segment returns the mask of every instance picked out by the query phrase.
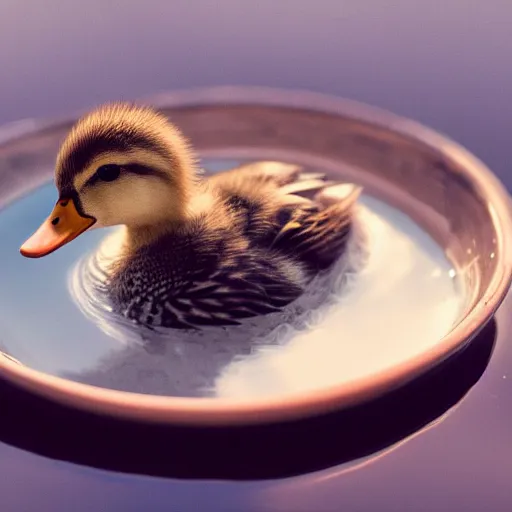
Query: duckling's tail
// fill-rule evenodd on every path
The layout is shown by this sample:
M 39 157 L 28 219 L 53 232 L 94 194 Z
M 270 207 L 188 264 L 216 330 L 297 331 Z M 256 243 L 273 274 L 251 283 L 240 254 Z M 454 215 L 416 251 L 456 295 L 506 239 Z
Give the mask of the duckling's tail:
M 323 188 L 314 196 L 313 200 L 324 209 L 335 207 L 344 211 L 349 211 L 356 202 L 362 193 L 363 187 L 350 183 L 338 183 Z
M 300 259 L 312 269 L 324 269 L 330 266 L 344 251 L 351 229 L 353 213 L 353 208 L 363 188 L 352 184 L 336 184 L 325 186 L 326 182 L 322 182 L 323 186 L 313 187 L 307 187 L 308 193 L 314 188 L 316 191 L 311 200 L 298 196 L 304 190 L 296 187 L 293 194 L 286 196 L 290 198 L 297 198 L 310 203 L 296 209 L 291 217 L 281 229 L 273 241 L 272 247 L 291 254 Z
M 336 205 L 339 207 L 349 209 L 358 200 L 363 188 L 351 183 L 341 183 L 330 180 L 326 180 L 326 174 L 318 172 L 299 172 L 293 176 L 293 180 L 280 187 L 280 192 L 286 195 L 297 196 L 310 200 L 315 203 L 323 209 Z
M 315 173 L 311 172 L 307 173 L 300 172 L 293 177 L 293 180 L 280 187 L 280 192 L 286 195 L 300 196 L 312 200 L 318 192 L 337 183 L 333 181 L 327 181 L 324 173 Z

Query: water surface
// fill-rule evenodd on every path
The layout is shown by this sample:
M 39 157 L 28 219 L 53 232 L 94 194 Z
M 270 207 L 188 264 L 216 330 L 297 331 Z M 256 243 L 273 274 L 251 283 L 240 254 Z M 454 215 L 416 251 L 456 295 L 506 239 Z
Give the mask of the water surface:
M 1 321 L 1 342 L 3 350 L 24 364 L 48 373 L 104 387 L 129 391 L 176 396 L 211 396 L 243 399 L 302 391 L 343 383 L 396 365 L 433 347 L 456 321 L 463 299 L 453 266 L 430 237 L 407 216 L 376 199 L 363 194 L 356 216 L 354 236 L 347 254 L 331 272 L 315 281 L 306 294 L 283 312 L 247 321 L 242 327 L 205 329 L 199 335 L 173 331 L 153 339 L 98 316 L 91 315 L 84 297 L 81 273 L 91 254 L 114 228 L 88 232 L 58 251 L 42 259 L 30 260 L 19 256 L 18 247 L 47 215 L 56 198 L 55 186 L 48 184 L 10 206 L 0 214 L 0 236 L 3 241 L 0 251 L 2 288 L 0 292 L 0 307 L 5 313 Z M 211 171 L 231 166 L 226 162 L 206 162 Z

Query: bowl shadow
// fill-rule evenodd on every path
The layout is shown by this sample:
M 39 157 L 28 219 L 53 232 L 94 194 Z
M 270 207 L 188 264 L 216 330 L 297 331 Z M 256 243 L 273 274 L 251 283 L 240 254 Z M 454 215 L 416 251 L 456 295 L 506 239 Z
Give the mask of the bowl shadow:
M 0 378 L 0 409 L 6 412 L 0 422 L 0 442 L 50 458 L 118 472 L 176 478 L 225 479 L 238 480 L 283 478 L 320 470 L 366 457 L 393 445 L 433 422 L 457 404 L 478 381 L 486 368 L 494 347 L 497 331 L 494 317 L 466 347 L 426 374 L 374 401 L 344 410 L 306 419 L 284 423 L 253 426 L 219 427 L 204 427 L 166 426 L 133 422 L 93 414 L 62 406 L 30 394 Z

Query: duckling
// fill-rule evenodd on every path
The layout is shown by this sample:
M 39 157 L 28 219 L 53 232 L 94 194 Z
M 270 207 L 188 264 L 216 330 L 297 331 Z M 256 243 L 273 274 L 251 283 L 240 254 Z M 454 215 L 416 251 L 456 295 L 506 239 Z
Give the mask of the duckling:
M 59 198 L 50 216 L 19 250 L 24 257 L 37 258 L 50 254 L 89 229 L 121 225 L 125 229 L 122 250 L 109 272 L 107 289 L 114 311 L 143 326 L 185 329 L 199 329 L 205 326 L 237 325 L 245 318 L 277 312 L 300 296 L 315 275 L 330 268 L 344 252 L 351 232 L 353 207 L 361 191 L 360 187 L 329 182 L 322 173 L 306 172 L 299 166 L 275 162 L 249 163 L 208 177 L 202 173 L 191 145 L 178 128 L 164 115 L 151 107 L 127 103 L 112 103 L 98 107 L 77 121 L 65 139 L 57 156 L 55 178 Z

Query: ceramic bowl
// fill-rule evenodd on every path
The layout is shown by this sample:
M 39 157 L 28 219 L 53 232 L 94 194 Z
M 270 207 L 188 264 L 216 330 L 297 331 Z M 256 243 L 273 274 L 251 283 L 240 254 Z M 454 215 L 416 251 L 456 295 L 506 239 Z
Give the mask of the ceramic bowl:
M 0 375 L 31 392 L 64 404 L 98 413 L 151 422 L 203 425 L 247 424 L 288 420 L 348 407 L 369 400 L 405 384 L 465 347 L 493 315 L 508 291 L 512 272 L 512 221 L 508 194 L 500 182 L 486 166 L 462 147 L 443 136 L 415 122 L 387 112 L 349 101 L 302 92 L 249 88 L 216 88 L 164 94 L 145 100 L 168 114 L 190 139 L 203 157 L 274 159 L 320 167 L 363 185 L 366 191 L 407 213 L 433 237 L 463 274 L 468 295 L 465 308 L 459 320 L 433 348 L 387 370 L 341 385 L 295 395 L 246 401 L 208 398 L 183 398 L 143 395 L 94 387 L 42 373 L 21 364 L 9 356 L 0 357 Z M 0 132 L 0 208 L 50 179 L 56 153 L 60 142 L 74 122 L 74 118 L 47 122 L 27 120 L 4 127 Z

